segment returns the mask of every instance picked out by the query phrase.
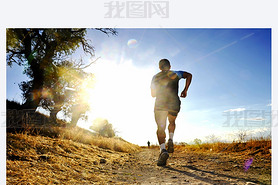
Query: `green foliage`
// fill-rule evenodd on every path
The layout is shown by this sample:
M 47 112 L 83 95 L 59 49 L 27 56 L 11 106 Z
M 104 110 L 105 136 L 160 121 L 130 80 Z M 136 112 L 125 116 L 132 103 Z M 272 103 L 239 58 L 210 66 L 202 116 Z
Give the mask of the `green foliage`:
M 195 138 L 194 140 L 194 144 L 198 146 L 200 146 L 202 143 L 201 139 Z
M 115 132 L 111 123 L 109 123 L 107 119 L 97 118 L 99 119 L 94 120 L 92 126 L 89 128 L 97 132 L 102 136 L 109 137 L 113 137 L 115 136 Z
M 72 107 L 78 105 L 80 110 L 76 115 L 77 117 L 85 113 L 88 107 L 86 102 L 82 102 L 81 95 L 77 93 L 82 89 L 82 81 L 93 77 L 92 74 L 84 72 L 83 69 L 90 65 L 86 65 L 81 58 L 77 60 L 71 59 L 72 55 L 76 52 L 78 48 L 82 48 L 84 54 L 94 57 L 94 48 L 91 43 L 86 37 L 87 29 L 82 28 L 66 29 L 7 29 L 6 32 L 7 37 L 6 54 L 7 65 L 11 66 L 15 63 L 20 66 L 24 66 L 24 73 L 28 76 L 30 80 L 21 82 L 20 87 L 24 100 L 24 108 L 35 109 L 39 106 L 41 106 L 51 111 L 55 117 L 58 112 L 63 109 L 70 111 Z M 108 35 L 110 34 L 115 35 L 118 33 L 113 29 L 105 29 L 99 28 L 98 30 Z M 75 90 L 75 93 L 68 93 L 66 88 L 70 88 Z

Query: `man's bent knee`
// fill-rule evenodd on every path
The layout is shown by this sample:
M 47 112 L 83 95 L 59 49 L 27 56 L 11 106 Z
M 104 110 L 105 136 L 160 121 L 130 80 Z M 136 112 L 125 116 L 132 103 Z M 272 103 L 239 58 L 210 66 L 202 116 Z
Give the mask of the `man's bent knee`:
M 157 135 L 161 136 L 165 136 L 166 134 L 165 135 L 165 130 L 160 128 L 158 128 L 157 133 Z

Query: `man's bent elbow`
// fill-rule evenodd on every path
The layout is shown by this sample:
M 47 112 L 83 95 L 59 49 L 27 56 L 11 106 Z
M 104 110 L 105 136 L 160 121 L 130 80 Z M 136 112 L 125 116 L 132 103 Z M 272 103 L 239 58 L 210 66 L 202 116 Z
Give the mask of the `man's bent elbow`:
M 189 73 L 188 78 L 192 79 L 192 75 L 193 74 Z
M 192 78 L 192 74 L 187 72 L 184 72 L 183 74 L 183 78 L 187 79 L 188 78 Z
M 187 72 L 187 74 L 186 72 L 184 77 L 187 79 L 191 79 L 192 78 L 192 74 Z

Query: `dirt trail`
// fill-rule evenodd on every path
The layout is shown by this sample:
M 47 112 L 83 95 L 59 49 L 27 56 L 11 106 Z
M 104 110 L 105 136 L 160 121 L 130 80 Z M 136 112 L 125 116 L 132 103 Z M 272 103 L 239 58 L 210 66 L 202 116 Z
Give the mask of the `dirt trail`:
M 239 185 L 252 184 L 271 184 L 271 166 L 270 161 L 255 158 L 253 163 L 248 171 L 244 171 L 243 167 L 246 157 L 238 156 L 233 156 L 221 154 L 213 154 L 209 153 L 207 154 L 201 153 L 183 152 L 185 153 L 177 152 L 170 154 L 166 167 L 158 167 L 156 164 L 158 153 L 158 149 L 144 149 L 140 152 L 135 154 L 130 154 L 128 158 L 124 163 L 118 164 L 104 164 L 103 168 L 107 170 L 106 173 L 107 177 L 106 182 L 113 184 L 196 184 L 200 185 L 211 184 L 235 184 Z
M 7 184 L 71 184 L 75 185 L 92 184 L 194 184 L 202 185 L 209 184 L 235 184 L 240 185 L 261 184 L 266 185 L 271 184 L 271 156 L 260 152 L 262 148 L 251 150 L 244 150 L 239 152 L 227 153 L 223 152 L 217 153 L 209 152 L 194 152 L 184 147 L 178 147 L 174 154 L 170 154 L 167 165 L 163 167 L 159 167 L 156 165 L 159 153 L 159 148 L 153 149 L 143 148 L 140 152 L 134 153 L 117 152 L 109 149 L 105 149 L 89 144 L 84 144 L 70 140 L 28 135 L 26 134 L 9 134 L 7 138 L 7 160 L 6 164 L 7 178 Z M 252 163 L 247 171 L 244 170 L 244 164 L 248 159 L 252 159 Z

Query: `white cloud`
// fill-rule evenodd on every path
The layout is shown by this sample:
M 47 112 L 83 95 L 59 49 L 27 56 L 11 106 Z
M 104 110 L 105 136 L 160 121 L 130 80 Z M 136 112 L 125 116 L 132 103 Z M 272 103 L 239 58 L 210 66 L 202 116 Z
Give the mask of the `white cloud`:
M 237 108 L 235 109 L 231 109 L 223 111 L 226 112 L 236 112 L 237 111 L 238 112 L 247 110 L 244 108 Z
M 220 133 L 214 132 L 216 137 L 219 137 L 221 141 L 233 142 L 234 141 L 238 140 L 238 136 L 239 132 L 246 132 L 246 139 L 248 140 L 252 138 L 259 138 L 261 137 L 266 138 L 270 136 L 271 136 L 271 128 L 267 127 L 262 127 L 258 128 L 252 128 L 254 129 L 246 128 L 247 129 L 242 128 L 242 130 L 232 131 L 223 131 Z
M 262 121 L 267 120 L 265 118 L 261 117 L 255 117 L 251 118 L 240 118 L 239 120 L 253 121 Z
M 260 117 L 255 117 L 253 118 L 249 118 L 245 120 L 252 121 L 262 121 L 267 119 Z
M 203 120 L 202 123 L 209 123 L 209 120 Z
M 262 128 L 257 128 L 249 130 L 247 133 L 251 135 L 256 135 L 254 136 L 269 134 L 271 131 L 272 130 L 268 127 L 264 127 Z

